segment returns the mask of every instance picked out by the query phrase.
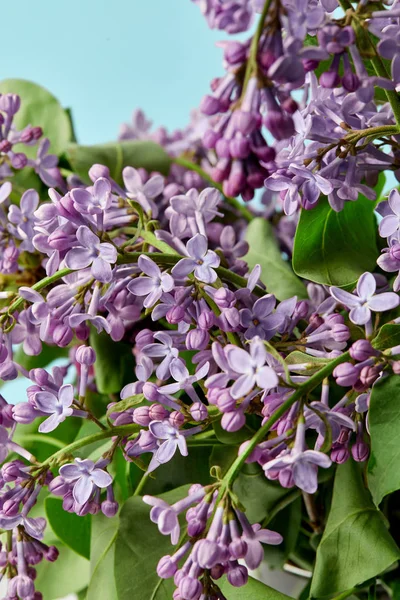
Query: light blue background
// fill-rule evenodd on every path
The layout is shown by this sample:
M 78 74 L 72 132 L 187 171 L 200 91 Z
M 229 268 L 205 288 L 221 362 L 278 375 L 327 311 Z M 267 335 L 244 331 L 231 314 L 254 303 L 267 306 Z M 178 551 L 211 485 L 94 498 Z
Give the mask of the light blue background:
M 55 94 L 64 106 L 72 108 L 79 143 L 96 143 L 115 139 L 121 122 L 130 120 L 133 109 L 140 106 L 157 126 L 164 125 L 172 129 L 185 126 L 188 121 L 190 110 L 198 105 L 202 95 L 208 91 L 211 78 L 222 73 L 222 51 L 214 43 L 225 36 L 217 31 L 210 31 L 196 4 L 188 0 L 17 0 L 3 3 L 2 9 L 2 58 L 0 66 L 0 78 L 22 78 L 32 80 L 46 87 Z

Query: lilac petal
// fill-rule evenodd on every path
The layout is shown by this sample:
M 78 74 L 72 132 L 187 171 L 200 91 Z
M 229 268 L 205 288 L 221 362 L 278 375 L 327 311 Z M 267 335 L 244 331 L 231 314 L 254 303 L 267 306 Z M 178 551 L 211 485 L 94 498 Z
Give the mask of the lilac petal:
M 73 387 L 71 384 L 66 384 L 61 387 L 59 391 L 58 397 L 63 406 L 68 407 L 72 404 L 73 400 L 74 400 Z
M 93 250 L 99 243 L 99 238 L 86 226 L 80 226 L 76 232 L 76 236 L 81 245 L 85 247 Z
M 172 276 L 167 273 L 162 273 L 161 278 L 161 287 L 164 292 L 169 292 L 173 290 L 175 286 L 175 282 Z
M 177 442 L 180 452 L 182 456 L 187 456 L 188 454 L 188 452 L 186 440 L 184 436 L 183 435 L 179 435 Z
M 217 273 L 212 269 L 205 264 L 201 264 L 203 265 L 196 266 L 194 273 L 195 273 L 195 277 L 200 281 L 210 284 L 215 282 L 217 279 Z
M 162 464 L 169 462 L 175 454 L 177 446 L 177 440 L 173 439 L 169 439 L 164 442 L 161 445 L 158 449 L 156 453 L 157 460 Z
M 19 295 L 26 300 L 30 302 L 43 302 L 43 299 L 41 295 L 37 292 L 31 288 L 25 286 L 21 286 L 18 291 Z
M 147 345 L 143 348 L 143 351 L 147 357 L 162 357 L 166 355 L 168 351 L 164 344 L 154 343 L 152 343 Z
M 265 544 L 274 545 L 278 545 L 282 543 L 283 537 L 277 532 L 270 530 L 266 529 L 262 529 L 257 531 L 255 536 L 257 540 Z
M 53 394 L 49 392 L 37 392 L 34 396 L 34 400 L 36 408 L 39 410 L 46 413 L 52 413 L 56 410 L 57 404 L 57 397 Z
M 41 433 L 48 433 L 56 429 L 60 423 L 61 422 L 60 415 L 54 413 L 39 425 L 38 431 Z M 66 419 L 61 419 L 64 420 Z
M 270 294 L 261 298 L 256 301 L 253 307 L 253 312 L 259 320 L 263 319 L 271 313 L 274 308 L 276 303 L 276 297 Z
M 174 266 L 171 272 L 173 277 L 178 279 L 182 279 L 192 272 L 196 267 L 198 263 L 190 258 L 183 258 Z
M 73 490 L 73 496 L 76 502 L 80 505 L 85 504 L 89 499 L 93 491 L 94 485 L 89 476 L 85 475 L 79 478 L 75 484 Z
M 267 355 L 267 352 L 264 343 L 256 339 L 251 345 L 250 349 L 250 353 L 253 360 L 255 364 L 258 368 L 262 367 L 265 363 Z
M 167 508 L 170 506 L 165 501 L 159 498 L 148 495 L 144 495 L 141 500 L 147 504 L 147 505 L 165 508 Z
M 77 479 L 81 476 L 81 471 L 77 465 L 73 464 L 66 464 L 61 467 L 59 471 L 61 476 L 67 481 L 73 481 Z
M 279 381 L 276 373 L 271 367 L 265 366 L 260 369 L 257 373 L 256 378 L 256 382 L 259 387 L 263 389 L 271 389 L 277 386 Z
M 93 202 L 93 200 L 92 195 L 86 190 L 81 188 L 77 188 L 72 190 L 71 190 L 70 194 L 74 201 L 75 202 L 80 205 L 83 209 L 87 209 Z M 79 210 L 78 206 L 76 210 Z
M 365 325 L 369 321 L 371 317 L 371 313 L 369 308 L 365 305 L 361 306 L 361 305 L 351 309 L 349 316 L 350 320 L 355 324 L 361 325 Z
M 69 250 L 65 258 L 65 263 L 67 267 L 71 269 L 76 270 L 82 269 L 88 267 L 92 263 L 93 257 L 91 250 L 83 248 L 73 248 Z
M 298 461 L 293 465 L 293 479 L 297 487 L 308 493 L 313 494 L 317 490 L 318 484 L 317 478 L 318 472 L 317 466 L 313 463 Z
M 389 194 L 388 199 L 388 203 L 393 212 L 396 216 L 400 217 L 400 194 L 398 190 L 397 189 L 393 189 Z
M 138 260 L 138 265 L 142 272 L 150 277 L 154 278 L 158 278 L 161 276 L 161 272 L 157 264 L 150 258 L 144 255 L 141 255 Z
M 111 265 L 100 257 L 97 257 L 92 264 L 91 271 L 94 278 L 99 281 L 104 283 L 108 283 L 112 281 L 112 270 Z
M 381 237 L 388 237 L 395 233 L 399 227 L 399 218 L 395 215 L 388 215 L 383 218 L 379 225 L 379 232 Z
M 378 312 L 389 310 L 398 306 L 400 302 L 400 299 L 398 295 L 392 292 L 386 292 L 384 293 L 378 294 L 371 298 L 368 302 L 368 307 L 372 310 Z
M 253 389 L 255 381 L 254 375 L 247 374 L 243 374 L 235 381 L 231 389 L 231 394 L 234 399 L 238 399 L 246 395 Z
M 364 301 L 370 298 L 375 293 L 376 287 L 376 282 L 374 277 L 371 273 L 365 272 L 359 279 L 357 285 L 357 292 L 359 297 Z
M 10 194 L 12 190 L 12 186 L 10 182 L 7 181 L 0 186 L 0 204 L 1 204 L 7 199 Z
M 36 190 L 32 189 L 28 189 L 30 190 L 25 191 L 21 198 L 20 202 L 20 206 L 21 212 L 25 215 L 31 215 L 37 209 L 39 202 L 39 196 Z
M 187 242 L 187 249 L 190 257 L 195 258 L 193 259 L 199 260 L 203 258 L 207 251 L 207 241 L 206 237 L 200 234 L 197 234 Z
M 116 262 L 117 258 L 117 250 L 112 244 L 108 243 L 102 243 L 101 245 L 100 243 L 99 255 L 102 259 L 109 263 L 113 264 Z
M 358 306 L 360 302 L 358 298 L 354 295 L 347 292 L 346 291 L 336 287 L 331 287 L 330 290 L 331 295 L 339 302 L 345 306 L 350 308 Z
M 246 373 L 251 372 L 252 368 L 252 362 L 250 357 L 248 353 L 244 350 L 240 348 L 234 347 L 229 347 L 226 352 L 227 357 L 229 365 L 234 372 L 241 373 Z
M 148 294 L 153 291 L 155 285 L 153 280 L 147 276 L 143 276 L 135 279 L 130 282 L 127 287 L 130 292 L 137 296 L 143 296 Z
M 179 527 L 178 517 L 177 516 L 173 509 L 170 508 L 163 510 L 160 514 L 158 521 L 158 526 L 159 530 L 163 535 L 167 535 L 171 533 L 177 526 Z
M 123 169 L 122 174 L 123 179 L 126 189 L 130 192 L 135 192 L 137 189 L 142 187 L 142 180 L 138 171 L 132 167 L 128 166 Z
M 155 198 L 163 192 L 164 186 L 164 178 L 160 175 L 155 175 L 148 180 L 143 187 L 143 191 L 146 196 L 151 199 Z
M 260 542 L 255 539 L 250 539 L 246 537 L 246 541 L 248 546 L 247 552 L 245 557 L 245 561 L 247 565 L 250 569 L 256 569 L 261 563 L 264 557 L 264 551 Z
M 101 199 L 106 198 L 109 193 L 110 195 L 111 189 L 111 185 L 109 180 L 103 177 L 99 177 L 95 182 L 93 188 L 95 197 Z
M 175 431 L 170 424 L 166 421 L 152 421 L 149 425 L 149 429 L 152 434 L 158 439 L 168 439 L 168 436 Z
M 186 380 L 189 376 L 189 372 L 185 365 L 183 361 L 177 358 L 171 361 L 170 368 L 170 372 L 172 377 L 178 382 Z
M 146 298 L 143 303 L 144 308 L 149 308 L 151 307 L 161 298 L 162 294 L 162 289 L 159 287 L 153 289 Z
M 95 468 L 91 473 L 91 478 L 93 482 L 97 487 L 102 488 L 108 487 L 112 482 L 112 478 L 110 474 L 102 469 Z
M 160 393 L 165 394 L 174 394 L 180 390 L 182 386 L 178 383 L 174 383 L 172 384 L 168 384 L 159 388 Z M 166 372 L 164 377 L 159 377 L 159 379 L 163 379 L 167 378 L 168 374 L 168 372 Z M 157 377 L 158 375 L 158 369 L 157 371 Z
M 399 271 L 400 269 L 400 261 L 397 260 L 391 257 L 389 252 L 385 252 L 378 257 L 377 262 L 377 263 L 381 269 L 387 272 L 392 272 Z
M 46 519 L 40 517 L 36 518 L 24 518 L 24 527 L 27 534 L 36 539 L 41 540 L 43 537 L 44 530 L 46 525 Z
M 302 460 L 312 463 L 323 468 L 329 468 L 331 465 L 331 459 L 327 455 L 322 452 L 320 452 L 313 450 L 306 450 L 302 456 Z

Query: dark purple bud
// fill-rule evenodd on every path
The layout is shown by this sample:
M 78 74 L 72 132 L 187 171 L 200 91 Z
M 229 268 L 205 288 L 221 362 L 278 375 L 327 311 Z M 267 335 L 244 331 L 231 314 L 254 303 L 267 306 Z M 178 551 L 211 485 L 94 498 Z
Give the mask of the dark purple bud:
M 19 511 L 19 509 L 20 501 L 13 498 L 10 498 L 3 503 L 2 509 L 2 513 L 7 517 L 12 517 L 17 515 Z
M 45 559 L 50 562 L 55 562 L 57 559 L 59 555 L 59 553 L 58 549 L 54 546 L 49 546 L 51 547 L 48 547 L 44 554 Z
M 238 565 L 231 569 L 227 573 L 227 578 L 230 584 L 235 587 L 241 587 L 247 584 L 248 578 L 248 573 L 247 568 L 243 565 Z
M 8 357 L 8 351 L 6 346 L 4 345 L 6 344 L 0 344 L 0 364 L 4 362 Z
M 264 124 L 274 137 L 279 141 L 286 139 L 292 136 L 295 132 L 294 123 L 292 117 L 288 114 L 281 111 L 274 111 L 270 110 L 263 118 Z
M 224 52 L 224 59 L 231 65 L 244 62 L 246 58 L 246 46 L 240 42 L 234 41 L 229 41 L 226 46 Z
M 26 128 L 20 135 L 20 142 L 26 144 L 32 141 L 33 140 L 33 136 L 32 129 L 30 128 Z
M 248 157 L 250 153 L 250 141 L 246 138 L 240 137 L 236 137 L 230 141 L 229 146 L 230 153 L 233 158 L 238 159 L 244 159 Z
M 12 149 L 12 145 L 10 141 L 5 139 L 0 142 L 0 152 L 7 153 Z
M 139 425 L 146 427 L 148 426 L 152 419 L 150 417 L 149 412 L 150 408 L 146 406 L 142 406 L 142 407 L 135 408 L 132 416 L 133 422 Z
M 313 71 L 317 69 L 319 65 L 319 61 L 317 60 L 310 59 L 306 59 L 302 61 L 305 72 L 309 72 Z
M 202 141 L 204 147 L 208 149 L 215 149 L 215 147 L 218 141 L 221 137 L 221 134 L 211 129 L 209 129 L 204 133 Z
M 247 552 L 248 546 L 246 542 L 243 538 L 237 538 L 231 542 L 229 546 L 229 550 L 232 556 L 237 559 L 243 558 L 245 557 Z
M 217 141 L 215 148 L 216 153 L 219 158 L 224 158 L 228 159 L 231 158 L 230 147 L 230 140 L 222 137 Z
M 361 369 L 359 377 L 360 380 L 363 385 L 369 387 L 376 381 L 380 374 L 381 368 L 374 366 L 366 366 Z
M 18 170 L 22 169 L 26 166 L 28 161 L 27 156 L 23 153 L 15 153 L 11 158 L 11 163 L 13 167 L 14 168 Z
M 307 315 L 309 310 L 309 305 L 307 301 L 302 300 L 297 303 L 295 308 L 294 315 L 295 316 L 300 319 L 304 319 Z
M 345 90 L 351 93 L 356 91 L 359 87 L 360 85 L 360 81 L 356 74 L 350 71 L 348 71 L 343 75 L 342 80 L 342 85 Z
M 190 409 L 190 413 L 195 422 L 199 422 L 205 420 L 208 416 L 208 412 L 206 406 L 201 402 L 196 402 L 191 405 Z
M 73 330 L 68 326 L 62 323 L 58 324 L 53 331 L 53 340 L 56 345 L 60 347 L 65 347 L 69 345 L 73 338 L 74 334 Z
M 94 350 L 91 346 L 82 345 L 77 348 L 75 355 L 75 359 L 79 364 L 88 366 L 92 366 L 95 362 L 96 358 L 96 354 Z
M 183 414 L 178 411 L 174 411 L 170 413 L 169 417 L 169 421 L 171 425 L 177 428 L 178 428 L 182 427 L 185 422 L 185 418 Z
M 350 455 L 350 454 L 347 447 L 345 446 L 340 445 L 332 449 L 330 456 L 331 459 L 334 463 L 341 464 L 345 463 L 348 459 Z
M 202 99 L 200 103 L 200 111 L 204 114 L 209 116 L 217 114 L 220 110 L 220 101 L 212 96 L 206 94 Z
M 169 412 L 168 411 L 165 407 L 160 404 L 156 403 L 157 404 L 152 404 L 149 408 L 148 415 L 151 421 L 152 420 L 156 420 L 161 421 L 165 419 L 169 416 Z
M 226 571 L 226 570 L 225 566 L 221 564 L 217 564 L 212 567 L 210 571 L 211 578 L 214 580 L 218 580 L 219 579 L 223 576 Z M 215 600 L 219 600 L 217 597 Z
M 33 127 L 31 131 L 32 131 L 33 139 L 36 140 L 40 139 L 42 137 L 43 133 L 42 127 L 36 126 L 34 127 Z
M 189 536 L 193 537 L 197 536 L 203 532 L 206 526 L 206 522 L 207 521 L 196 518 L 189 520 L 187 527 L 187 531 Z
M 31 369 L 29 372 L 29 376 L 31 380 L 35 382 L 38 386 L 43 387 L 47 386 L 49 383 L 49 375 L 47 371 L 45 369 L 41 368 L 34 368 L 36 369 Z
M 299 107 L 297 102 L 291 97 L 288 97 L 281 105 L 284 110 L 291 115 L 292 115 L 297 111 Z
M 350 355 L 353 359 L 357 361 L 362 362 L 366 360 L 372 356 L 377 356 L 378 352 L 373 348 L 369 340 L 363 339 L 359 339 L 353 343 L 349 351 Z
M 369 446 L 364 442 L 362 438 L 358 436 L 356 443 L 352 446 L 351 451 L 353 458 L 356 462 L 363 462 L 367 460 L 369 456 Z
M 358 370 L 356 368 L 352 363 L 346 362 L 339 365 L 334 369 L 333 374 L 335 378 L 338 385 L 345 387 L 353 386 L 356 382 L 359 376 Z
M 106 500 L 102 502 L 101 507 L 101 511 L 106 517 L 110 518 L 114 517 L 117 514 L 119 506 L 117 501 Z
M 4 463 L 1 469 L 1 474 L 5 482 L 11 482 L 17 480 L 21 475 L 20 465 L 15 462 Z
M 323 73 L 322 73 L 319 80 L 321 86 L 325 88 L 331 89 L 338 86 L 340 83 L 340 78 L 339 74 L 335 71 L 327 71 Z

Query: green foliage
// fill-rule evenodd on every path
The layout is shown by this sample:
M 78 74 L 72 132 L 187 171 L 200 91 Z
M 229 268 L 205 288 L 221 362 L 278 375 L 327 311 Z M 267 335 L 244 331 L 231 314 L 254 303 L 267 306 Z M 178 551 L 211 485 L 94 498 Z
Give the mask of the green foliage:
M 172 549 L 169 536 L 164 536 L 159 533 L 156 525 L 149 520 L 149 508 L 139 496 L 128 499 L 121 511 L 119 527 L 116 540 L 115 557 L 115 579 L 119 600 L 171 600 L 175 584 L 170 580 L 161 580 L 156 573 L 156 567 L 160 558 L 166 554 L 170 554 Z M 186 495 L 189 487 L 184 486 L 162 495 L 161 498 L 169 503 L 173 503 Z
M 42 346 L 42 350 L 40 354 L 36 356 L 30 356 L 24 353 L 22 345 L 19 347 L 15 354 L 15 361 L 29 371 L 30 370 L 36 368 L 44 368 L 52 362 L 60 358 L 68 357 L 68 348 L 63 348 L 56 346 L 50 346 L 43 343 Z
M 95 373 L 96 377 L 96 383 L 98 390 L 101 394 L 106 394 L 119 393 L 125 384 L 129 383 L 133 379 L 134 360 L 131 346 L 122 342 L 115 342 L 104 332 L 99 334 L 93 331 L 90 333 L 90 343 L 96 353 Z
M 311 356 L 311 355 L 298 351 L 293 351 L 286 357 L 285 362 L 289 365 L 305 364 L 310 365 L 306 372 L 308 376 L 309 375 L 314 374 L 329 362 L 329 359 Z M 305 371 L 300 371 L 303 373 Z
M 149 172 L 157 171 L 167 176 L 169 171 L 171 160 L 163 148 L 157 144 L 151 141 L 133 141 L 113 142 L 101 145 L 83 146 L 75 144 L 71 144 L 66 151 L 66 156 L 74 172 L 80 176 L 85 183 L 91 183 L 87 173 L 93 164 L 99 164 L 107 166 L 110 170 L 110 175 L 117 183 L 122 184 L 122 171 L 125 166 L 132 166 L 136 168 L 143 167 Z
M 119 522 L 118 517 L 108 518 L 100 513 L 93 520 L 90 544 L 90 566 L 91 576 L 87 594 L 86 600 L 118 600 L 114 575 L 115 549 L 115 542 L 117 535 Z
M 78 554 L 88 559 L 90 558 L 90 543 L 91 521 L 91 515 L 89 514 L 83 517 L 78 516 L 74 513 L 70 513 L 64 510 L 62 504 L 62 500 L 54 497 L 48 497 L 45 502 L 46 514 L 50 525 L 53 531 L 62 542 Z
M 295 500 L 281 510 L 272 520 L 268 522 L 267 528 L 282 534 L 283 542 L 277 546 L 264 545 L 264 557 L 269 566 L 276 568 L 282 568 L 289 556 L 295 548 L 299 534 L 302 516 L 302 505 L 301 498 L 297 497 Z
M 49 138 L 51 143 L 50 152 L 56 154 L 62 153 L 72 138 L 72 130 L 70 121 L 66 112 L 62 107 L 57 99 L 46 89 L 32 82 L 20 79 L 7 79 L 0 82 L 0 94 L 11 93 L 20 95 L 21 99 L 21 108 L 15 116 L 14 122 L 18 130 L 28 125 L 43 127 L 44 137 Z M 24 146 L 22 151 L 31 158 L 36 157 L 37 146 Z
M 377 335 L 372 342 L 373 347 L 378 350 L 383 350 L 394 347 L 400 344 L 400 325 L 396 324 L 386 324 L 382 326 Z
M 88 585 L 90 574 L 90 565 L 89 561 L 76 554 L 69 548 L 61 543 L 57 540 L 53 540 L 52 544 L 56 545 L 60 553 L 58 558 L 55 564 L 44 560 L 36 567 L 38 574 L 35 583 L 35 587 L 42 592 L 43 596 L 46 600 L 54 600 L 62 598 L 67 595 L 79 592 Z
M 370 400 L 369 417 L 369 423 L 371 442 L 371 453 L 368 465 L 368 484 L 375 502 L 378 506 L 384 496 L 400 488 L 400 379 L 396 374 L 378 381 L 373 387 Z
M 295 237 L 293 256 L 293 268 L 297 275 L 314 282 L 326 285 L 341 286 L 353 285 L 363 272 L 373 270 L 379 253 L 376 242 L 376 218 L 374 214 L 374 203 L 359 195 L 358 202 L 347 202 L 341 212 L 337 213 L 329 205 L 327 199 L 322 198 L 317 206 L 311 210 L 302 209 Z
M 248 430 L 246 426 L 236 432 L 229 432 L 222 428 L 220 420 L 215 420 L 213 423 L 213 428 L 216 436 L 218 440 L 222 443 L 226 445 L 237 445 L 245 441 L 251 437 L 252 432 Z
M 222 580 L 217 582 L 221 590 L 228 600 L 290 600 L 290 597 L 270 587 L 251 577 L 250 576 L 246 586 L 239 588 L 230 585 L 224 576 Z
M 249 224 L 246 233 L 246 239 L 249 244 L 249 252 L 244 258 L 252 269 L 257 264 L 261 264 L 262 270 L 261 279 L 266 286 L 268 293 L 274 294 L 280 301 L 291 297 L 295 295 L 299 298 L 306 298 L 307 294 L 304 285 L 293 272 L 288 261 L 285 261 L 279 248 L 270 223 L 262 218 L 255 218 Z
M 325 530 L 318 548 L 310 596 L 317 598 L 338 594 L 354 587 L 381 573 L 388 568 L 400 558 L 400 552 L 386 528 L 383 516 L 373 503 L 369 493 L 364 484 L 359 465 L 350 459 L 346 464 L 338 466 L 334 484 L 332 503 Z

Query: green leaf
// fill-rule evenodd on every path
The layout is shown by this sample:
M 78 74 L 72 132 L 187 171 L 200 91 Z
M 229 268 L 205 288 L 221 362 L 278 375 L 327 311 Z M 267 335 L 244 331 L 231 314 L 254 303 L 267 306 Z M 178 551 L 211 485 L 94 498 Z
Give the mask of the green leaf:
M 311 591 L 312 597 L 318 598 L 346 591 L 383 572 L 399 559 L 400 551 L 387 530 L 383 516 L 373 503 L 369 491 L 365 488 L 359 465 L 349 459 L 345 464 L 338 466 L 335 478 L 331 509 L 323 536 L 317 550 L 316 561 Z
M 236 446 L 247 440 L 252 436 L 252 432 L 247 429 L 247 427 L 242 427 L 239 431 L 233 432 L 229 432 L 222 428 L 220 420 L 215 420 L 212 424 L 215 434 L 218 440 L 222 443 L 228 445 L 234 445 Z
M 371 453 L 368 464 L 368 484 L 375 502 L 378 506 L 384 496 L 400 488 L 400 446 L 399 442 L 400 434 L 400 379 L 397 374 L 380 380 L 373 386 L 370 400 L 369 415 L 369 423 L 371 443 Z
M 45 503 L 47 517 L 52 528 L 57 537 L 75 552 L 88 559 L 90 558 L 90 543 L 91 521 L 91 514 L 81 517 L 73 513 L 66 512 L 63 508 L 61 499 L 50 497 L 47 497 Z
M 138 394 L 120 401 L 112 406 L 107 412 L 107 416 L 113 413 L 117 413 L 126 411 L 128 409 L 143 403 L 145 399 L 143 394 Z
M 76 417 L 70 417 L 59 425 L 53 435 L 45 434 L 38 434 L 37 432 L 40 421 L 36 420 L 32 423 L 27 425 L 18 425 L 14 437 L 14 441 L 21 445 L 34 455 L 40 463 L 45 460 L 59 448 L 60 444 L 64 446 L 72 442 L 76 437 L 82 425 L 83 419 Z
M 90 343 L 96 353 L 96 362 L 94 366 L 96 379 L 96 383 L 99 393 L 104 394 L 119 393 L 125 384 L 129 383 L 135 375 L 133 374 L 134 362 L 131 346 L 122 342 L 115 342 L 104 332 L 99 334 L 93 331 L 90 333 Z
M 268 522 L 268 528 L 279 533 L 283 536 L 283 542 L 277 546 L 264 545 L 264 559 L 270 567 L 277 568 L 281 568 L 295 548 L 300 529 L 302 514 L 302 507 L 301 498 L 299 497 L 278 513 L 272 520 Z
M 303 284 L 293 272 L 289 263 L 285 261 L 279 248 L 270 223 L 261 217 L 252 220 L 249 224 L 246 233 L 246 239 L 249 244 L 249 252 L 244 258 L 252 269 L 256 264 L 260 264 L 262 269 L 261 279 L 266 286 L 268 292 L 274 294 L 280 301 L 291 297 L 295 295 L 302 299 L 307 297 L 306 289 Z
M 91 558 L 90 561 L 91 573 L 91 577 L 87 593 L 86 600 L 118 600 L 114 573 L 115 551 L 115 543 L 117 535 L 119 522 L 118 517 L 108 518 L 100 513 L 93 519 L 90 549 Z
M 19 79 L 7 79 L 0 82 L 0 94 L 11 93 L 18 94 L 21 98 L 21 106 L 14 119 L 15 124 L 18 130 L 28 125 L 43 127 L 44 137 L 49 138 L 51 143 L 50 149 L 50 153 L 59 154 L 64 150 L 72 138 L 72 131 L 69 117 L 56 98 L 46 89 L 30 81 Z M 31 158 L 36 157 L 37 146 L 32 146 L 20 145 L 19 148 Z
M 115 579 L 119 600 L 171 600 L 173 591 L 175 587 L 172 580 L 161 580 L 158 576 L 156 570 L 159 559 L 164 555 L 172 552 L 169 536 L 164 536 L 159 533 L 157 525 L 151 522 L 149 516 L 149 508 L 139 496 L 129 498 L 121 510 L 119 528 L 116 541 L 115 556 Z M 162 495 L 161 498 L 171 504 L 186 496 L 189 486 L 184 486 Z
M 358 202 L 346 202 L 342 211 L 338 213 L 333 210 L 328 203 L 327 199 L 322 198 L 317 206 L 310 210 L 302 209 L 295 237 L 293 256 L 293 268 L 297 275 L 314 282 L 326 285 L 345 286 L 355 283 L 363 272 L 372 270 L 375 266 L 376 260 L 379 254 L 376 242 L 376 218 L 374 214 L 374 203 L 359 195 Z
M 129 166 L 145 168 L 148 172 L 155 171 L 167 175 L 169 171 L 171 160 L 163 148 L 157 144 L 151 141 L 138 141 L 113 142 L 101 145 L 83 146 L 72 144 L 68 147 L 66 154 L 68 160 L 74 172 L 78 174 L 85 183 L 90 183 L 88 172 L 92 165 L 96 163 L 107 166 L 110 170 L 110 175 L 117 183 L 122 184 L 122 171 L 124 167 Z
M 400 344 L 400 325 L 396 324 L 385 324 L 379 331 L 377 335 L 372 342 L 373 347 L 378 350 L 383 350 L 394 347 Z
M 230 585 L 225 576 L 222 580 L 217 582 L 221 590 L 228 600 L 290 600 L 290 597 L 270 587 L 251 577 L 249 577 L 248 583 L 243 587 L 238 588 Z
M 35 585 L 36 589 L 42 592 L 43 596 L 46 600 L 54 600 L 62 598 L 70 594 L 79 592 L 88 585 L 90 574 L 90 562 L 77 554 L 57 540 L 53 540 L 54 545 L 56 545 L 60 553 L 56 562 L 52 563 L 44 560 L 36 567 L 38 575 L 35 581 Z
M 22 345 L 19 347 L 15 354 L 15 361 L 29 371 L 30 370 L 36 368 L 45 368 L 50 363 L 60 358 L 68 357 L 68 348 L 61 348 L 57 346 L 50 346 L 46 344 L 42 344 L 42 350 L 40 354 L 36 356 L 31 356 L 24 353 Z
M 294 351 L 289 354 L 285 360 L 288 365 L 306 364 L 310 366 L 306 371 L 302 370 L 301 372 L 310 375 L 318 371 L 329 362 L 329 359 L 321 358 L 312 356 L 308 354 L 298 351 Z

